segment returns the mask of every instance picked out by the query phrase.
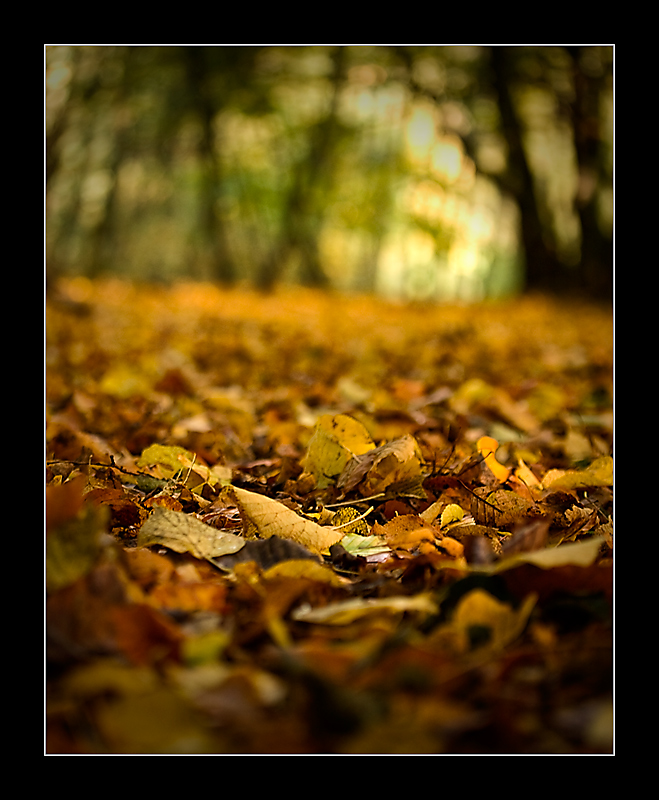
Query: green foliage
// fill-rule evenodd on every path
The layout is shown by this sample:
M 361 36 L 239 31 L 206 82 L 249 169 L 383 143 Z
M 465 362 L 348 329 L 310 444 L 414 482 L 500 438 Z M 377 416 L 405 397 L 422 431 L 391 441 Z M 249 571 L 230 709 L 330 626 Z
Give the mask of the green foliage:
M 612 173 L 612 48 L 409 46 L 58 46 L 46 46 L 47 260 L 49 274 L 111 272 L 155 280 L 189 277 L 273 284 L 284 279 L 424 297 L 478 297 L 516 286 L 523 263 L 532 282 L 591 276 L 600 284 L 610 281 Z M 591 176 L 587 195 L 574 196 L 580 175 Z M 502 106 L 500 86 L 509 86 L 512 106 Z M 582 141 L 582 130 L 600 131 L 597 141 Z M 536 241 L 544 251 L 530 252 Z

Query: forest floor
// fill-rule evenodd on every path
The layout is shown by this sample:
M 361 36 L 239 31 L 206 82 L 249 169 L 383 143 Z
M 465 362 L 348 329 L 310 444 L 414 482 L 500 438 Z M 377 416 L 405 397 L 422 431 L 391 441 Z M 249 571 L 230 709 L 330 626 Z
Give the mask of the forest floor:
M 142 286 L 116 281 L 70 280 L 46 304 L 45 335 L 46 542 L 45 549 L 45 754 L 613 754 L 613 317 L 611 308 L 539 296 L 471 305 L 409 304 L 292 289 L 266 295 L 205 285 Z

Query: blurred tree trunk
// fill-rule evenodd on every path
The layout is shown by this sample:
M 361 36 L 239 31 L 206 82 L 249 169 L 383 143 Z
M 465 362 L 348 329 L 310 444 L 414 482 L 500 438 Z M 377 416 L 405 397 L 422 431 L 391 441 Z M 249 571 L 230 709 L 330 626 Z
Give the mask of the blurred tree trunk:
M 600 129 L 601 121 L 600 99 L 608 76 L 604 74 L 596 75 L 588 74 L 581 62 L 585 47 L 569 46 L 566 49 L 572 60 L 575 95 L 571 110 L 579 175 L 578 189 L 575 198 L 575 207 L 581 223 L 581 251 L 580 276 L 583 289 L 601 298 L 611 297 L 613 289 L 613 256 L 612 239 L 602 231 L 597 215 L 597 190 L 603 185 L 612 183 L 611 176 L 606 174 Z
M 542 216 L 532 174 L 523 143 L 522 124 L 513 100 L 512 87 L 517 76 L 514 61 L 514 48 L 503 46 L 494 46 L 489 49 L 494 88 L 497 94 L 503 132 L 508 148 L 508 186 L 517 200 L 520 211 L 522 244 L 525 258 L 525 275 L 526 289 L 555 290 L 566 288 L 564 271 L 557 258 L 552 244 L 542 222 Z
M 298 279 L 303 285 L 321 287 L 327 286 L 328 280 L 322 266 L 318 244 L 326 209 L 327 193 L 331 187 L 333 172 L 332 158 L 338 125 L 337 113 L 339 96 L 345 77 L 345 48 L 340 46 L 333 51 L 332 95 L 327 114 L 311 130 L 309 136 L 310 145 L 306 158 L 300 160 L 293 175 L 289 192 L 283 207 L 279 238 L 261 265 L 257 281 L 261 289 L 270 291 L 280 278 L 288 260 L 295 255 L 299 258 L 299 270 Z
M 202 46 L 185 46 L 183 50 L 190 104 L 200 123 L 200 135 L 198 153 L 201 164 L 201 172 L 199 192 L 200 211 L 199 228 L 203 249 L 209 254 L 214 277 L 222 283 L 230 284 L 236 279 L 236 268 L 229 250 L 221 206 L 222 171 L 220 154 L 213 121 L 221 107 L 213 96 L 210 84 L 211 72 L 207 60 L 207 48 Z
M 522 242 L 525 256 L 526 288 L 562 292 L 581 292 L 603 300 L 611 297 L 613 280 L 613 260 L 612 241 L 601 230 L 597 216 L 597 189 L 609 179 L 604 173 L 604 160 L 602 150 L 600 102 L 603 78 L 591 78 L 580 68 L 581 47 L 566 47 L 572 60 L 575 97 L 570 109 L 570 122 L 573 130 L 575 150 L 579 174 L 578 188 L 574 201 L 581 226 L 581 250 L 579 264 L 567 267 L 557 256 L 551 232 L 543 222 L 542 193 L 537 191 L 524 147 L 521 122 L 511 93 L 517 77 L 515 62 L 515 47 L 495 46 L 489 49 L 494 85 L 498 98 L 503 130 L 509 152 L 509 180 L 520 209 Z

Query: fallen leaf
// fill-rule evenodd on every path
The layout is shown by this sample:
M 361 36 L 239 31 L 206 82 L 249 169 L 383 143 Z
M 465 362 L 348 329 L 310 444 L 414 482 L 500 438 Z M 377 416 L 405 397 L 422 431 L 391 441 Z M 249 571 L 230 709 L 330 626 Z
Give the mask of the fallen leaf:
M 317 561 L 318 557 L 300 544 L 288 539 L 283 539 L 278 536 L 273 536 L 267 539 L 255 539 L 246 541 L 244 546 L 234 554 L 229 554 L 213 560 L 214 564 L 224 569 L 230 570 L 238 563 L 249 561 L 254 561 L 261 569 L 265 570 L 283 561 L 309 559 Z
M 208 560 L 239 551 L 246 543 L 242 537 L 216 529 L 187 514 L 157 506 L 149 518 L 141 527 L 137 539 L 138 546 L 162 545 L 173 551 L 181 553 L 189 552 L 197 558 Z
M 107 529 L 109 511 L 106 507 L 90 505 L 83 507 L 77 515 L 47 533 L 45 549 L 46 588 L 48 592 L 55 591 L 69 585 L 88 573 L 97 562 L 103 550 L 103 535 Z
M 49 531 L 74 518 L 82 508 L 83 500 L 83 494 L 87 480 L 82 474 L 66 482 L 46 487 L 45 505 L 46 515 L 46 530 Z
M 354 598 L 329 604 L 318 608 L 301 607 L 293 612 L 291 616 L 294 620 L 310 623 L 333 625 L 347 625 L 366 617 L 377 615 L 399 615 L 403 613 L 413 613 L 417 615 L 426 616 L 437 613 L 438 608 L 436 603 L 430 595 L 419 594 L 409 597 L 373 598 Z
M 240 488 L 231 486 L 227 490 L 238 506 L 245 521 L 253 525 L 260 537 L 267 538 L 274 536 L 292 540 L 306 547 L 312 552 L 319 555 L 325 552 L 343 537 L 344 533 L 341 529 L 321 526 L 309 519 L 305 518 L 278 502 L 266 496 Z
M 137 466 L 142 468 L 146 467 L 150 468 L 156 472 L 156 477 L 167 479 L 183 479 L 189 489 L 198 491 L 198 487 L 206 484 L 213 486 L 218 484 L 225 485 L 230 477 L 230 471 L 220 465 L 210 468 L 205 464 L 200 462 L 196 455 L 183 447 L 157 444 L 153 444 L 143 450 L 137 462 Z
M 503 489 L 499 489 L 482 497 L 478 495 L 474 496 L 471 508 L 472 514 L 478 523 L 494 527 L 500 527 L 514 523 L 523 517 L 530 516 L 535 508 L 534 504 L 513 491 Z
M 420 449 L 414 437 L 408 434 L 385 444 L 354 458 L 346 465 L 336 485 L 346 493 L 357 487 L 362 497 L 369 497 L 389 492 L 396 492 L 400 495 L 419 497 L 425 499 L 426 493 L 423 488 L 422 457 Z
M 357 534 L 346 534 L 341 541 L 341 544 L 348 553 L 354 556 L 359 556 L 366 557 L 388 552 L 391 549 L 381 536 L 373 535 L 364 536 Z
M 333 484 L 351 459 L 373 449 L 375 445 L 363 424 L 354 418 L 344 414 L 337 415 L 324 415 L 320 417 L 315 426 L 303 464 L 304 469 L 315 477 L 317 488 L 322 489 Z
M 485 647 L 491 650 L 500 650 L 522 633 L 537 599 L 534 595 L 527 596 L 519 608 L 515 609 L 510 605 L 499 600 L 483 589 L 477 588 L 469 592 L 460 599 L 453 613 L 450 623 L 440 628 L 433 637 L 433 641 L 448 644 L 450 650 L 461 652 Z
M 444 528 L 454 523 L 462 520 L 464 516 L 464 510 L 457 504 L 450 504 L 445 507 L 441 514 L 441 527 Z
M 483 457 L 486 465 L 492 473 L 501 483 L 505 483 L 510 476 L 511 470 L 498 462 L 495 455 L 499 445 L 496 439 L 488 436 L 482 436 L 477 443 L 477 448 L 479 452 Z
M 333 586 L 344 588 L 347 583 L 345 579 L 338 575 L 329 567 L 315 560 L 305 559 L 290 559 L 276 564 L 263 571 L 263 579 L 268 582 L 277 579 L 304 579 Z
M 529 563 L 544 569 L 551 569 L 555 567 L 572 566 L 588 567 L 594 563 L 598 557 L 602 546 L 605 542 L 604 538 L 599 536 L 593 536 L 578 542 L 574 542 L 525 553 L 519 553 L 503 559 L 494 566 L 495 571 L 502 571 L 523 563 Z
M 391 549 L 422 553 L 435 553 L 439 550 L 446 552 L 451 556 L 457 558 L 463 556 L 463 546 L 456 540 L 448 536 L 443 536 L 440 531 L 417 515 L 410 514 L 398 516 L 383 525 L 375 523 L 372 529 L 372 533 L 382 538 Z
M 592 487 L 601 487 L 613 485 L 613 457 L 605 456 L 594 460 L 586 469 L 560 471 L 560 473 L 548 472 L 543 481 L 545 488 L 551 491 L 566 490 L 571 490 Z

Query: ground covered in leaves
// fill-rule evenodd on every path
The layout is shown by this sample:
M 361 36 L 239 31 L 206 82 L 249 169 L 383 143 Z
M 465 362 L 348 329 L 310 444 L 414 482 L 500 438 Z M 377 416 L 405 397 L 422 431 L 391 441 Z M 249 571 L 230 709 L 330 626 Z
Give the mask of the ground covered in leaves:
M 115 754 L 607 754 L 613 752 L 612 309 L 539 297 L 470 306 L 413 306 L 291 289 L 267 296 L 197 284 L 162 287 L 73 280 L 48 295 L 46 313 L 46 753 Z

